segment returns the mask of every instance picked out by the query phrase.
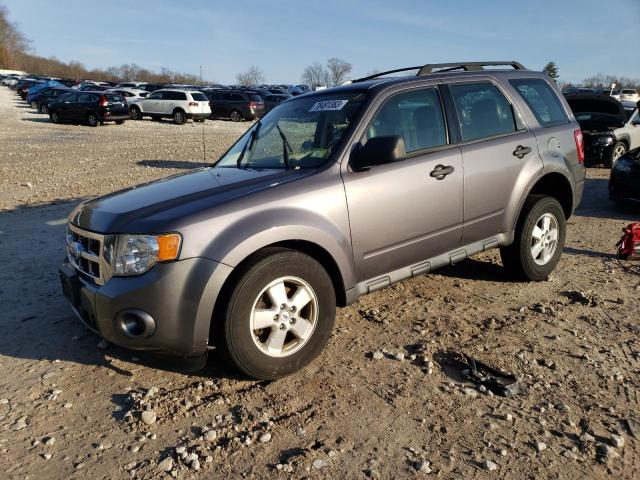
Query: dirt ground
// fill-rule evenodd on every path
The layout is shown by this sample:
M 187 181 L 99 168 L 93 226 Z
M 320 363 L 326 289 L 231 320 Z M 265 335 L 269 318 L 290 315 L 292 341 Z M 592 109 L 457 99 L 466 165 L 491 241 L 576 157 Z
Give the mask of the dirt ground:
M 77 322 L 61 293 L 56 269 L 64 254 L 65 217 L 79 200 L 202 164 L 202 126 L 146 121 L 98 127 L 50 124 L 45 116 L 35 113 L 3 86 L 0 99 L 0 479 L 226 478 L 502 478 L 529 479 L 640 478 L 640 439 L 632 436 L 627 419 L 640 420 L 638 388 L 640 384 L 640 278 L 637 267 L 617 262 L 612 252 L 624 225 L 640 218 L 640 211 L 616 206 L 606 196 L 608 170 L 589 169 L 584 201 L 569 223 L 566 249 L 557 270 L 546 283 L 514 283 L 505 279 L 497 252 L 491 252 L 362 298 L 358 303 L 338 311 L 336 329 L 323 354 L 303 372 L 272 383 L 241 379 L 211 355 L 206 369 L 195 373 L 117 347 L 101 348 L 100 339 Z M 489 395 L 464 382 L 453 359 L 462 352 L 517 375 L 529 393 L 509 398 Z M 208 159 L 216 158 L 248 125 L 213 120 L 204 125 Z M 155 411 L 156 421 L 147 425 L 138 418 L 142 406 Z

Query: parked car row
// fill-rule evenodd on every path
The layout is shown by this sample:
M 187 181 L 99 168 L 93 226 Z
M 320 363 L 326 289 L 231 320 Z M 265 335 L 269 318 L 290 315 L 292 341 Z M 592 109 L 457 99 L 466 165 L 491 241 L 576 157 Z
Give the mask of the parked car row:
M 203 121 L 210 118 L 238 121 L 258 119 L 283 102 L 293 97 L 309 92 L 309 87 L 305 85 L 281 85 L 235 86 L 211 85 L 200 87 L 193 85 L 161 84 L 153 84 L 142 82 L 125 82 L 118 84 L 91 80 L 77 81 L 38 76 L 26 76 L 8 75 L 0 78 L 1 83 L 13 89 L 33 108 L 42 113 L 52 115 L 51 103 L 56 102 L 55 111 L 56 121 L 65 121 L 70 112 L 75 111 L 67 120 L 76 120 L 81 117 L 89 124 L 89 116 L 94 123 L 94 115 L 99 125 L 110 120 L 109 115 L 104 116 L 101 109 L 113 103 L 110 99 L 122 97 L 126 108 L 130 119 L 139 120 L 146 118 L 156 119 L 171 118 L 176 123 L 181 124 L 188 120 Z M 78 92 L 87 92 L 90 96 L 72 95 Z M 96 103 L 89 113 L 88 103 Z M 120 97 L 113 97 L 109 94 L 115 94 Z

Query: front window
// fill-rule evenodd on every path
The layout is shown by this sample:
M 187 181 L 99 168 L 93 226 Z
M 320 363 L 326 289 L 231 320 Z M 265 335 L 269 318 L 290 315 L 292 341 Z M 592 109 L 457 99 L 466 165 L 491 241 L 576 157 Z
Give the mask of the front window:
M 257 169 L 295 168 L 315 168 L 325 164 L 340 144 L 349 128 L 356 122 L 367 95 L 362 92 L 341 92 L 337 93 L 300 98 L 280 104 L 276 107 L 252 128 L 217 162 L 216 167 L 252 168 Z

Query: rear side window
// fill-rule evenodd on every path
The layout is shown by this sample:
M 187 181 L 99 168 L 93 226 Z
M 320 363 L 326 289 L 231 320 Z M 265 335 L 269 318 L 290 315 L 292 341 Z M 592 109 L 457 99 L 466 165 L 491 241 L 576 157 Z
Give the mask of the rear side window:
M 365 134 L 365 141 L 371 138 L 387 136 L 403 136 L 407 153 L 440 146 L 448 144 L 444 117 L 438 92 L 435 88 L 424 89 L 411 91 L 396 95 L 387 100 L 374 117 Z
M 113 93 L 115 94 L 106 94 L 105 96 L 110 103 L 120 103 L 124 102 L 124 99 L 122 95 Z
M 81 103 L 91 103 L 96 101 L 97 97 L 95 95 L 89 94 L 80 94 L 79 97 L 78 102 Z
M 208 101 L 207 97 L 202 93 L 198 92 L 194 93 L 191 93 L 191 95 L 194 101 Z
M 541 79 L 513 79 L 509 81 L 526 103 L 533 113 L 539 123 L 544 127 L 548 127 L 568 123 L 569 119 L 560 101 L 555 93 L 548 83 Z
M 517 130 L 515 118 L 512 106 L 496 86 L 491 83 L 474 83 L 470 84 L 455 84 L 450 86 L 461 128 L 463 141 L 469 141 L 511 133 Z
M 163 99 L 168 100 L 186 100 L 187 98 L 185 93 L 183 92 L 177 92 L 174 91 L 170 92 L 165 92 L 163 96 Z
M 262 97 L 261 97 L 257 94 L 248 94 L 249 99 L 254 102 L 259 102 L 259 103 L 263 102 Z

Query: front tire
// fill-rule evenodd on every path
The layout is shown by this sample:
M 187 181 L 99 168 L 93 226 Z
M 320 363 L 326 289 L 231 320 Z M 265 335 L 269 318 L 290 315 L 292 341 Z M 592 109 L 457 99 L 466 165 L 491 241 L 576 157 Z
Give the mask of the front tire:
M 59 115 L 57 111 L 51 111 L 49 114 L 51 122 L 55 124 L 56 124 L 60 123 L 60 119 Z
M 131 107 L 130 110 L 130 116 L 131 120 L 140 120 L 142 119 L 142 115 L 140 109 L 137 107 Z
M 540 281 L 546 279 L 558 263 L 564 247 L 566 232 L 566 221 L 564 211 L 558 201 L 552 197 L 541 195 L 530 195 L 525 202 L 516 229 L 514 244 L 499 249 L 504 267 L 510 274 L 519 279 L 529 281 Z
M 279 248 L 269 248 L 262 252 L 238 271 L 236 280 L 231 288 L 228 303 L 219 309 L 224 316 L 214 325 L 218 347 L 229 362 L 245 375 L 256 379 L 271 380 L 285 376 L 301 369 L 309 363 L 321 352 L 331 333 L 335 319 L 336 299 L 332 282 L 326 271 L 315 259 L 296 251 Z
M 627 147 L 625 143 L 621 141 L 617 141 L 610 149 L 608 154 L 605 160 L 605 167 L 611 168 L 614 162 L 628 151 Z
M 41 104 L 40 110 L 41 108 L 41 113 L 46 114 L 48 114 L 48 109 L 47 105 L 43 104 L 42 106 Z

